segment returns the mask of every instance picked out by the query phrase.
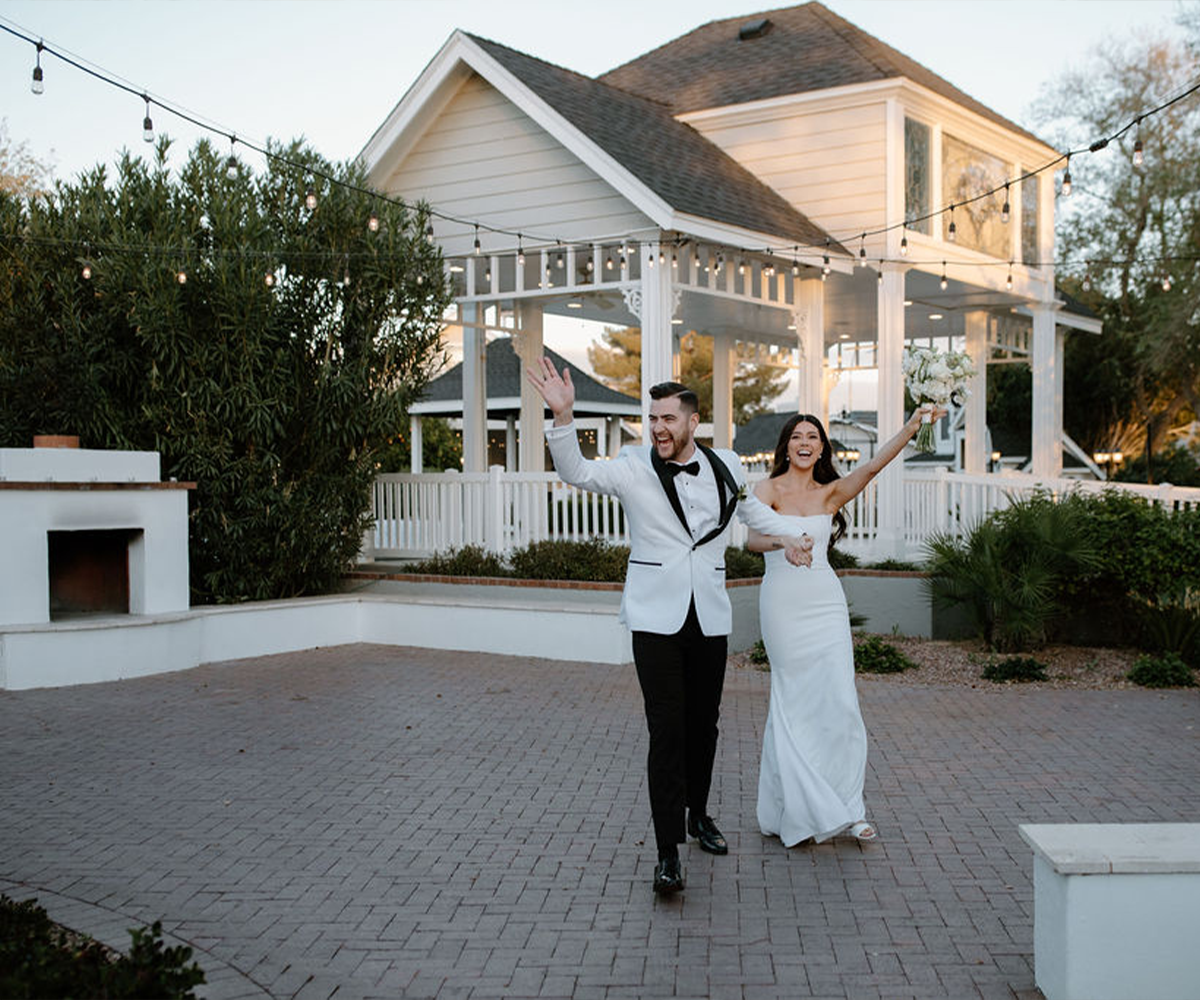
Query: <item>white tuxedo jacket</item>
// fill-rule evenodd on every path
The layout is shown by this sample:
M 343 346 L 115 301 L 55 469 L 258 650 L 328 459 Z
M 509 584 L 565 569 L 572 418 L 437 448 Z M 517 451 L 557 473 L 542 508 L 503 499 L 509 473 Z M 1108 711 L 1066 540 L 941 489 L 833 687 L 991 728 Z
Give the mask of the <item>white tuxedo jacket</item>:
M 547 440 L 557 473 L 565 482 L 587 490 L 619 497 L 630 527 L 631 548 L 619 619 L 632 630 L 671 634 L 682 628 L 694 598 L 699 623 L 705 636 L 726 635 L 731 631 L 732 613 L 725 587 L 724 551 L 728 543 L 730 521 L 737 505 L 736 492 L 746 484 L 740 460 L 733 451 L 696 448 L 698 461 L 711 461 L 718 486 L 720 518 L 716 530 L 697 542 L 692 538 L 671 477 L 659 475 L 651 446 L 626 446 L 614 460 L 585 460 L 579 450 L 575 424 L 548 431 Z

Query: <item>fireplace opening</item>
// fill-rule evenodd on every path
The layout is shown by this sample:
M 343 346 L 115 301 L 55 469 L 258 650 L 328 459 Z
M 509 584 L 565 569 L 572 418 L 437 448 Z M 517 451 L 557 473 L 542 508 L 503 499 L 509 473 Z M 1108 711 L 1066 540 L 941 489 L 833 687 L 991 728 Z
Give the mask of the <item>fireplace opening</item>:
M 113 613 L 128 614 L 130 610 L 129 555 L 130 542 L 143 532 L 139 529 L 112 529 L 102 530 L 48 531 L 50 616 L 52 620 L 82 614 Z

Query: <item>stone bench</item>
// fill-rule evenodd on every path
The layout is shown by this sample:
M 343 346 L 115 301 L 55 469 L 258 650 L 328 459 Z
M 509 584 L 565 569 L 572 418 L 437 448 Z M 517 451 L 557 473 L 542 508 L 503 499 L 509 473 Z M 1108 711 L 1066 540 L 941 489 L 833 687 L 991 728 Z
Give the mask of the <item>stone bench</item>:
M 1200 921 L 1200 824 L 1176 823 L 1139 824 L 1021 824 L 1018 832 L 1034 851 L 1034 979 L 1048 1000 L 1198 1000 L 1200 996 L 1200 949 L 1195 940 Z

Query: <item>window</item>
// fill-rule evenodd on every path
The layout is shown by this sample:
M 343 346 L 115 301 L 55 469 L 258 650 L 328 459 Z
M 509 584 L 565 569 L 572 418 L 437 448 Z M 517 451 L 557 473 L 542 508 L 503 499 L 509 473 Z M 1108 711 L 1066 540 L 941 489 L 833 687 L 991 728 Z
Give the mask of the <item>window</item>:
M 905 122 L 905 217 L 908 227 L 917 232 L 929 235 L 931 231 L 931 220 L 923 217 L 930 213 L 931 184 L 930 175 L 931 148 L 930 127 L 906 117 Z
M 1021 180 L 1021 258 L 1024 263 L 1031 265 L 1038 265 L 1040 256 L 1039 235 L 1039 177 L 1033 176 Z
M 947 134 L 942 135 L 942 168 L 943 202 L 947 208 L 952 204 L 956 206 L 953 213 L 946 211 L 941 215 L 943 239 L 948 239 L 951 218 L 956 226 L 956 243 L 999 258 L 1008 258 L 1012 255 L 1008 226 L 1000 221 L 1004 197 L 1003 186 L 1009 175 L 1009 167 L 1005 162 Z M 987 197 L 972 201 L 977 195 L 992 189 L 1000 189 Z

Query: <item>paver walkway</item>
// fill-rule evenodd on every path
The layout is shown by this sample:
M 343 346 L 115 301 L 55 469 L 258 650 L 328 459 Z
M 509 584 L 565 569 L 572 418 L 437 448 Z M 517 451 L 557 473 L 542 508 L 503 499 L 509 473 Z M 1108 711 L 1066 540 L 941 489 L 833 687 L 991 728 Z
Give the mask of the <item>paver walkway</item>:
M 971 998 L 1033 998 L 1031 857 L 1016 833 L 1019 822 L 1200 820 L 1200 693 L 909 686 L 865 678 L 859 686 L 872 744 L 866 798 L 883 840 L 866 848 L 847 840 L 789 850 L 758 833 L 753 819 L 758 751 L 769 676 L 749 668 L 729 670 L 712 807 L 731 843 L 731 856 L 713 859 L 691 844 L 683 853 L 688 889 L 675 900 L 654 899 L 640 699 L 632 669 L 413 649 L 352 646 L 207 666 L 177 674 L 65 689 L 0 692 L 0 891 L 39 899 L 57 919 L 123 945 L 126 926 L 161 919 L 167 932 L 194 945 L 209 977 L 206 997 L 520 997 Z

